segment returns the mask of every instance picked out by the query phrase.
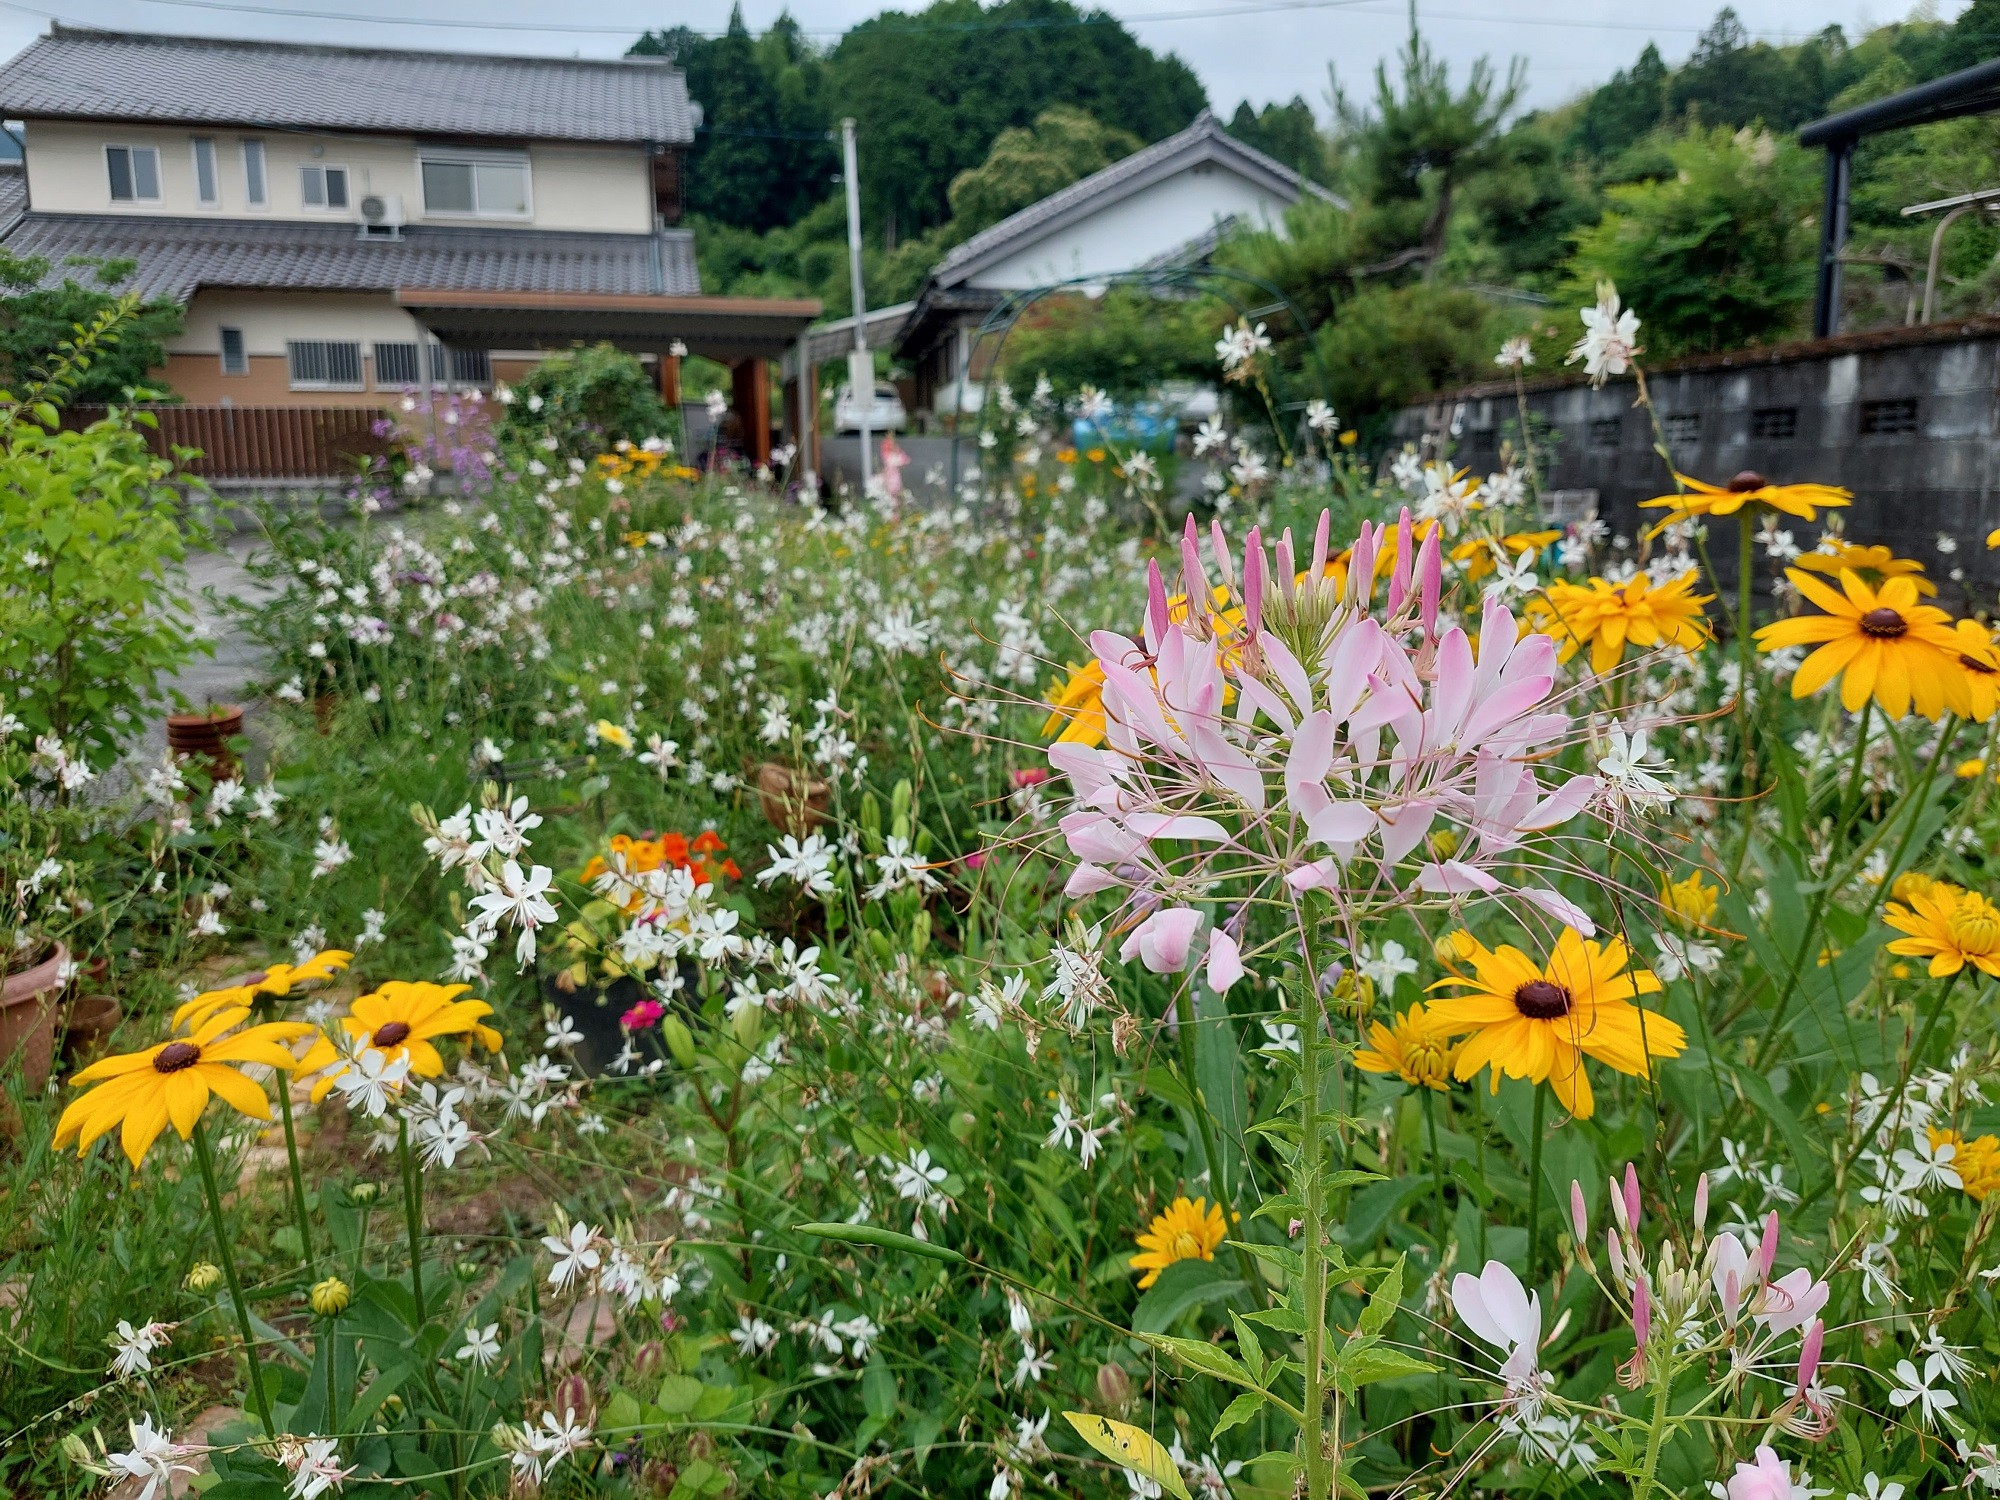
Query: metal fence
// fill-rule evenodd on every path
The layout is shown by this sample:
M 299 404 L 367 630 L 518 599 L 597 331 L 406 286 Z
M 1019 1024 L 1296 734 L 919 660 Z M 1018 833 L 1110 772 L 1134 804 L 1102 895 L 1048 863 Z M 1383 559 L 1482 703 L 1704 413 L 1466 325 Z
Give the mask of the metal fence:
M 366 407 L 275 407 L 154 405 L 141 408 L 157 419 L 157 427 L 141 429 L 154 451 L 168 457 L 177 447 L 198 450 L 199 456 L 182 465 L 187 473 L 209 480 L 323 480 L 352 476 L 364 462 L 386 452 L 390 442 L 374 431 L 384 413 Z M 85 427 L 103 416 L 105 408 L 84 406 L 64 412 L 64 426 Z

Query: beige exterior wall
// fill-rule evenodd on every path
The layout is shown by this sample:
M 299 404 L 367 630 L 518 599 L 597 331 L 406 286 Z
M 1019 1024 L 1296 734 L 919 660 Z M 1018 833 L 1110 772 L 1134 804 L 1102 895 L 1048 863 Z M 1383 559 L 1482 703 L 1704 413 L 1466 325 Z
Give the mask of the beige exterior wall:
M 646 234 L 653 228 L 651 160 L 643 149 L 536 145 L 529 148 L 531 214 L 524 218 L 481 218 L 425 212 L 419 182 L 420 143 L 407 138 L 228 131 L 31 120 L 25 126 L 28 192 L 33 209 L 44 212 L 228 218 L 265 217 L 303 222 L 358 222 L 357 202 L 366 193 L 401 196 L 406 222 Z M 158 202 L 112 202 L 104 148 L 114 145 L 157 147 L 160 159 L 161 196 Z M 302 200 L 300 167 L 310 164 L 344 167 L 349 171 L 349 207 L 335 210 L 308 208 Z M 196 198 L 193 140 L 200 135 L 216 141 L 220 204 L 203 207 Z M 242 143 L 247 137 L 264 141 L 268 205 L 258 208 L 248 204 Z
M 166 384 L 189 404 L 255 406 L 380 406 L 403 395 L 402 384 L 377 385 L 372 346 L 378 342 L 423 343 L 425 330 L 386 294 L 204 290 L 197 293 L 187 310 L 183 333 L 169 341 L 167 365 L 159 374 Z M 336 340 L 360 343 L 364 384 L 361 390 L 292 389 L 286 347 L 289 340 Z M 496 381 L 516 381 L 543 356 L 529 351 L 495 351 L 489 356 Z M 221 328 L 241 329 L 250 368 L 243 374 L 223 374 L 221 359 Z

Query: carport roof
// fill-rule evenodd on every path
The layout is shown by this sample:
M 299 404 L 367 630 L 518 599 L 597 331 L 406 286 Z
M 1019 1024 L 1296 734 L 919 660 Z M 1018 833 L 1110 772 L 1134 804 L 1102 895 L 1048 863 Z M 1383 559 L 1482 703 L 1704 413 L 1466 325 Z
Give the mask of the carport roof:
M 463 290 L 407 287 L 396 290 L 396 301 L 444 342 L 456 346 L 517 349 L 556 348 L 603 341 L 634 352 L 665 352 L 678 340 L 692 352 L 728 363 L 751 358 L 778 358 L 787 351 L 819 314 L 823 305 L 815 299 L 768 299 L 747 297 Z

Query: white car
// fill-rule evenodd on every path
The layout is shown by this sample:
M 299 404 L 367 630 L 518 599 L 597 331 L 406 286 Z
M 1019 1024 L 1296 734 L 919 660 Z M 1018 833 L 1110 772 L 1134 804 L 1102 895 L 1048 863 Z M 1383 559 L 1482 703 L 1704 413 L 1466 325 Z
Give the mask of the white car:
M 834 427 L 837 432 L 857 432 L 862 428 L 864 415 L 869 433 L 903 432 L 907 426 L 907 412 L 894 385 L 886 381 L 877 381 L 872 400 L 864 412 L 855 399 L 851 386 L 844 384 L 837 388 L 834 405 Z

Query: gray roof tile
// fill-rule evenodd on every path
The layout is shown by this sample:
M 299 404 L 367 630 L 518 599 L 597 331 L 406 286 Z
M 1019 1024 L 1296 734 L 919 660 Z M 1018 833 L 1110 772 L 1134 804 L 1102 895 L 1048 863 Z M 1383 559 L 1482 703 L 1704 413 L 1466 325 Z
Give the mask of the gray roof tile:
M 1212 113 L 1205 108 L 1186 129 L 1147 146 L 986 228 L 953 249 L 931 274 L 939 284 L 949 286 L 965 279 L 990 260 L 1033 242 L 1045 228 L 1052 228 L 1072 216 L 1117 199 L 1189 161 L 1222 160 L 1291 192 L 1294 199 L 1308 192 L 1335 202 L 1341 201 L 1281 163 L 1231 136 Z
M 696 125 L 682 72 L 660 60 L 526 58 L 109 32 L 58 25 L 0 68 L 0 111 L 7 118 L 76 118 L 526 140 L 688 144 Z
M 430 227 L 407 227 L 399 240 L 363 239 L 354 225 L 261 221 L 29 213 L 4 238 L 8 251 L 51 261 L 50 281 L 62 280 L 65 260 L 77 256 L 137 261 L 130 286 L 146 297 L 165 296 L 185 302 L 199 287 L 388 291 L 400 288 L 697 295 L 700 288 L 691 233 L 680 229 L 656 235 Z M 4 174 L 0 174 L 0 204 L 4 204 Z

